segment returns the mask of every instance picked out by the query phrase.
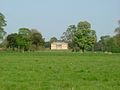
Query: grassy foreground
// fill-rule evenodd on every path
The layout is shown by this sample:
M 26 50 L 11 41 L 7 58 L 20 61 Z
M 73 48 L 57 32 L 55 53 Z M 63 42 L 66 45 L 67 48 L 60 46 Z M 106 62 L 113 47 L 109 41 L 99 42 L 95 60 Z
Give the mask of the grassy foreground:
M 42 52 L 18 53 L 0 52 L 0 90 L 120 90 L 120 54 L 110 54 L 112 55 L 106 54 L 84 54 L 68 52 Z

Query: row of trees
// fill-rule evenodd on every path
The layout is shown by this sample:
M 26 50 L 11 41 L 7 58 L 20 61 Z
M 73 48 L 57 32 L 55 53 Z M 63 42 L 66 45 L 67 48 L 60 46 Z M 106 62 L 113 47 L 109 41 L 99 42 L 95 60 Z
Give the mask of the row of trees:
M 21 51 L 36 50 L 40 50 L 38 49 L 44 46 L 44 39 L 42 37 L 41 33 L 34 29 L 30 30 L 27 28 L 20 28 L 18 33 L 13 33 L 8 35 L 6 41 L 7 39 L 7 45 L 6 43 L 7 47 L 7 48 L 11 48 L 12 50 L 16 50 L 16 49 Z
M 97 51 L 108 52 L 112 52 L 119 53 L 120 51 L 120 21 L 118 21 L 118 25 L 119 25 L 115 30 L 114 32 L 116 33 L 115 35 L 111 37 L 110 35 L 101 36 L 100 40 L 97 43 L 97 38 L 95 30 L 92 30 L 91 28 L 91 24 L 89 22 L 85 21 L 83 22 L 79 22 L 76 27 L 75 25 L 70 25 L 67 29 L 63 34 L 61 37 L 62 41 L 64 41 L 68 43 L 69 45 L 69 49 L 70 47 L 73 51 L 77 51 L 81 50 L 83 53 L 85 50 L 92 51 Z
M 18 33 L 13 33 L 8 35 L 4 40 L 3 42 L 3 38 L 6 34 L 5 30 L 4 32 L 4 27 L 7 25 L 5 20 L 5 16 L 1 13 L 0 14 L 0 41 L 2 41 L 2 43 L 1 45 L 12 50 L 26 51 L 33 50 L 38 50 L 42 47 L 50 48 L 50 45 L 52 42 L 63 41 L 68 43 L 70 49 L 72 49 L 72 51 L 79 51 L 84 52 L 86 50 L 97 51 L 101 51 L 106 52 L 104 51 L 113 52 L 120 52 L 120 22 L 119 20 L 119 25 L 115 30 L 116 35 L 112 37 L 108 35 L 104 36 L 102 36 L 100 40 L 97 43 L 97 38 L 95 30 L 93 30 L 91 29 L 91 25 L 90 23 L 86 21 L 82 21 L 80 22 L 76 25 L 69 25 L 66 31 L 62 34 L 61 39 L 62 40 L 59 40 L 55 37 L 53 37 L 49 40 L 51 41 L 45 42 L 45 41 L 42 36 L 42 34 L 35 29 L 24 28 L 20 28 L 18 31 Z
M 44 47 L 44 42 L 45 44 L 43 37 L 42 39 L 42 34 L 35 29 L 31 29 L 31 30 L 27 28 L 20 28 L 18 31 L 18 33 L 13 33 L 8 35 L 4 40 L 3 42 L 3 38 L 6 34 L 5 30 L 4 32 L 4 27 L 7 25 L 5 20 L 5 16 L 1 13 L 0 14 L 0 40 L 1 46 L 3 46 L 13 50 L 25 51 L 32 50 L 39 50 L 39 48 Z
M 72 48 L 74 52 L 75 51 L 79 51 L 80 49 L 81 52 L 85 52 L 83 51 L 90 49 L 88 48 L 92 48 L 95 49 L 93 48 L 97 40 L 96 34 L 95 30 L 92 30 L 91 28 L 91 24 L 89 22 L 85 21 L 81 22 L 80 22 L 76 25 L 78 26 L 72 25 L 70 25 L 66 31 L 66 33 L 65 31 L 61 37 L 62 41 L 64 41 L 68 43 L 70 48 Z
M 119 25 L 115 30 L 115 32 L 114 30 L 115 35 L 111 37 L 112 36 L 107 35 L 105 36 L 101 36 L 100 40 L 96 43 L 95 48 L 96 51 L 101 51 L 105 52 L 105 51 L 119 53 L 120 51 L 120 21 L 118 21 L 118 25 Z

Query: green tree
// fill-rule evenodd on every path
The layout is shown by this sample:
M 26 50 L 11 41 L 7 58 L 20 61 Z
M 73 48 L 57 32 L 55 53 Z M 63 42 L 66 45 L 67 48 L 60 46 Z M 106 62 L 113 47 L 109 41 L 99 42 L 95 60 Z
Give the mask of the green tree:
M 8 45 L 6 46 L 12 48 L 12 50 L 15 50 L 15 48 L 19 50 L 19 51 L 23 51 L 24 53 L 24 51 L 33 50 L 34 47 L 34 50 L 38 50 L 38 47 L 42 46 L 43 48 L 44 44 L 44 39 L 42 37 L 41 33 L 38 32 L 38 31 L 34 29 L 30 30 L 27 28 L 20 28 L 18 34 L 15 33 L 13 34 L 8 35 L 7 38 Z
M 119 35 L 120 35 L 120 19 L 118 22 L 118 26 L 115 30 L 114 32 Z
M 83 53 L 85 49 L 89 48 L 94 46 L 96 42 L 96 32 L 93 30 L 91 30 L 91 24 L 89 22 L 85 21 L 83 22 L 79 22 L 77 26 L 77 29 L 74 36 L 74 43 L 77 44 L 77 45 L 81 50 Z
M 44 45 L 44 39 L 42 38 L 42 34 L 35 29 L 33 29 L 31 30 L 32 34 L 32 45 L 35 45 L 36 46 L 36 50 L 38 50 L 39 47 L 43 47 Z
M 7 25 L 5 20 L 5 16 L 1 13 L 0 14 L 0 40 L 2 40 L 6 33 L 4 30 L 4 27 Z
M 100 51 L 104 51 L 102 52 L 106 51 L 108 52 L 119 53 L 120 52 L 120 48 L 117 42 L 116 37 L 116 36 L 111 37 L 108 35 L 104 35 L 106 36 L 101 36 L 101 38 L 97 43 L 95 47 L 95 50 Z
M 24 51 L 28 51 L 31 45 L 32 41 L 32 34 L 31 30 L 30 30 L 27 28 L 20 28 L 18 34 L 19 34 L 17 38 L 17 43 L 19 47 L 19 49 Z
M 51 44 L 50 41 L 46 41 L 45 44 L 45 48 L 51 49 L 49 48 L 51 48 Z
M 76 32 L 76 26 L 74 25 L 70 25 L 70 27 L 69 25 L 66 31 L 66 32 L 63 33 L 61 37 L 62 41 L 67 42 L 70 48 L 73 48 L 74 46 L 73 40 L 75 32 Z
M 50 40 L 50 43 L 57 42 L 58 41 L 56 37 L 52 37 Z
M 109 48 L 108 44 L 109 40 L 112 40 L 109 38 L 112 38 L 108 35 L 104 35 L 106 36 L 101 36 L 101 41 L 100 39 L 101 45 L 101 50 L 104 51 L 109 51 L 108 46 Z
M 30 45 L 28 39 L 24 38 L 22 35 L 18 34 L 16 38 L 16 43 L 18 47 L 18 50 L 22 51 L 22 52 L 30 50 L 29 49 Z
M 29 40 L 31 37 L 31 30 L 30 30 L 27 28 L 20 28 L 18 33 L 24 37 L 24 38 L 28 38 Z
M 16 50 L 14 49 L 17 48 L 17 46 L 18 46 L 16 42 L 17 34 L 18 33 L 12 33 L 14 34 L 9 34 L 7 37 L 7 47 L 12 48 L 12 50 Z
M 115 38 L 116 43 L 120 48 L 120 21 L 119 19 L 118 24 L 119 25 L 115 30 L 115 32 L 116 34 L 114 38 Z
M 72 42 L 73 40 L 74 34 L 76 30 L 76 26 L 74 25 L 70 25 L 70 27 L 69 25 L 66 31 L 66 33 L 65 31 L 61 37 L 62 40 L 66 42 Z

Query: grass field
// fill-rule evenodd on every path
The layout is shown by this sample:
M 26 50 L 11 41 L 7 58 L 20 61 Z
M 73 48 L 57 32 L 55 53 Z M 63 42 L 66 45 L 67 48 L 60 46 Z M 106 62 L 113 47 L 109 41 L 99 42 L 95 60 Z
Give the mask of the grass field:
M 74 53 L 70 52 L 28 52 L 24 53 L 12 52 L 0 52 L 0 90 L 120 90 L 120 54 L 110 54 L 112 55 L 106 54 L 94 54 L 96 53 L 92 54 L 87 53 L 87 54 Z

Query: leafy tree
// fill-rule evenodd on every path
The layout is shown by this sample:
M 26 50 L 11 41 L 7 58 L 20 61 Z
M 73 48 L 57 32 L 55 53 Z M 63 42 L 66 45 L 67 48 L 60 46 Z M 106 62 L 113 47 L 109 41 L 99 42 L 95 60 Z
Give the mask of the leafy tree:
M 97 51 L 102 51 L 101 47 L 103 46 L 101 41 L 100 41 L 96 42 L 96 43 L 94 47 L 94 50 Z
M 75 32 L 76 32 L 76 26 L 74 25 L 70 25 L 70 27 L 69 25 L 66 31 L 66 33 L 65 31 L 61 37 L 62 41 L 67 42 L 70 48 L 73 48 L 74 46 L 73 40 Z
M 74 34 L 76 30 L 76 26 L 74 25 L 70 25 L 70 27 L 69 25 L 66 31 L 66 33 L 65 31 L 61 37 L 62 40 L 66 42 L 72 42 L 73 40 Z
M 31 39 L 32 35 L 31 31 L 27 28 L 20 28 L 18 34 L 19 34 L 17 38 L 17 43 L 19 47 L 19 49 L 25 51 L 29 50 L 30 46 L 31 46 L 32 40 Z
M 101 40 L 100 41 L 102 45 L 101 46 L 101 50 L 104 51 L 109 51 L 108 48 L 108 43 L 111 37 L 108 35 L 104 35 L 106 36 L 101 36 Z
M 50 43 L 57 42 L 58 41 L 56 37 L 52 37 L 50 40 Z
M 33 29 L 31 30 L 32 34 L 32 45 L 35 45 L 37 50 L 38 48 L 39 47 L 41 46 L 42 48 L 44 45 L 44 39 L 42 38 L 42 34 L 35 29 Z
M 120 48 L 117 42 L 116 41 L 116 37 L 114 36 L 108 39 L 106 39 L 106 43 L 105 48 L 106 46 L 105 50 L 109 52 L 118 53 L 120 52 Z
M 9 47 L 13 49 L 14 51 L 15 49 L 15 48 L 19 50 L 25 52 L 23 51 L 34 50 L 32 49 L 37 50 L 38 50 L 38 47 L 42 46 L 43 48 L 44 44 L 44 39 L 42 37 L 41 33 L 40 33 L 36 30 L 34 29 L 30 30 L 27 28 L 20 28 L 18 34 L 16 33 L 11 34 L 7 36 L 7 40 L 8 44 L 7 47 Z
M 120 21 L 119 19 L 118 24 L 119 26 L 115 29 L 115 33 L 119 35 L 120 35 Z
M 18 47 L 19 50 L 25 52 L 23 51 L 28 51 L 30 46 L 28 39 L 24 38 L 22 35 L 18 34 L 16 38 L 16 43 Z
M 50 41 L 46 41 L 48 42 L 45 42 L 45 48 L 49 48 L 50 49 L 51 48 L 51 44 Z
M 6 33 L 4 30 L 4 28 L 6 25 L 5 17 L 1 12 L 0 14 L 0 39 L 2 40 L 4 36 Z
M 18 46 L 16 42 L 17 34 L 18 33 L 12 33 L 14 34 L 10 34 L 7 36 L 7 40 L 8 44 L 7 42 L 7 47 L 12 48 L 13 51 L 17 46 Z
M 80 51 L 84 52 L 84 50 L 88 48 L 93 47 L 96 42 L 96 32 L 93 30 L 91 30 L 91 24 L 89 22 L 85 21 L 83 22 L 79 22 L 77 26 L 77 29 L 74 36 L 74 43 L 78 45 L 77 46 L 82 50 Z
M 27 28 L 20 28 L 18 34 L 22 35 L 24 38 L 31 39 L 31 31 Z
M 91 24 L 88 22 L 86 21 L 82 21 L 78 23 L 77 28 L 79 30 L 90 30 L 91 28 Z
M 118 24 L 119 25 L 115 30 L 115 32 L 116 34 L 114 38 L 115 38 L 116 43 L 120 48 L 120 21 L 119 19 Z
M 118 41 L 116 37 L 116 35 L 112 37 L 108 36 L 110 35 L 104 35 L 106 36 L 101 36 L 101 40 L 100 38 L 99 43 L 98 41 L 95 47 L 95 50 L 100 51 L 104 51 L 102 52 L 106 51 L 108 52 L 119 53 L 120 51 L 120 47 L 118 43 Z

